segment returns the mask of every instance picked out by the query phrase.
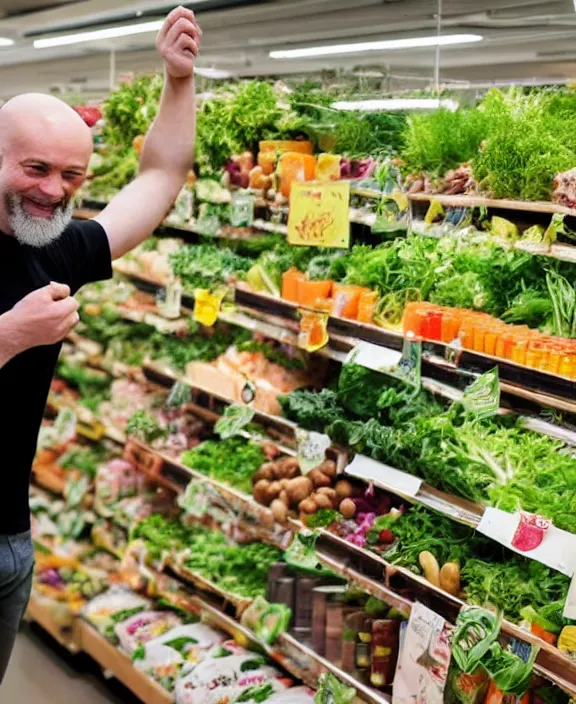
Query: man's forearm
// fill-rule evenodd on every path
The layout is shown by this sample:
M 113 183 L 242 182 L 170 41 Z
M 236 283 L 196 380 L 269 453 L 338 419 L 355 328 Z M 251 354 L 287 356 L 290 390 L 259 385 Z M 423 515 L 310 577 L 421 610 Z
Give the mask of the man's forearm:
M 196 121 L 196 98 L 194 77 L 174 78 L 167 74 L 165 80 L 159 111 L 155 120 L 149 131 L 144 143 L 140 163 L 140 171 L 153 170 L 161 170 L 167 177 L 174 176 L 175 181 L 180 181 L 180 187 L 193 164 Z
M 0 316 L 0 369 L 2 369 L 11 359 L 19 354 L 22 350 L 18 343 L 18 335 L 11 313 L 5 313 Z

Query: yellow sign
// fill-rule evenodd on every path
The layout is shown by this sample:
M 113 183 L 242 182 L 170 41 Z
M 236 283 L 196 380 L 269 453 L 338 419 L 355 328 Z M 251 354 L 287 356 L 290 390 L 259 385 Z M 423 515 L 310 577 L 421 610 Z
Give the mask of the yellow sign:
M 214 325 L 218 318 L 222 302 L 226 292 L 225 290 L 212 293 L 206 289 L 195 289 L 194 292 L 195 305 L 194 303 L 193 317 L 196 322 L 209 327 Z
M 350 193 L 350 185 L 348 181 L 322 183 L 318 182 L 294 182 L 291 188 L 288 227 L 288 243 L 295 245 L 318 246 L 340 248 L 349 248 L 350 236 L 349 207 Z
M 298 346 L 303 349 L 309 352 L 314 352 L 325 346 L 329 340 L 327 329 L 329 314 L 325 312 L 318 312 L 300 308 L 298 310 L 300 317 L 300 326 L 298 338 Z

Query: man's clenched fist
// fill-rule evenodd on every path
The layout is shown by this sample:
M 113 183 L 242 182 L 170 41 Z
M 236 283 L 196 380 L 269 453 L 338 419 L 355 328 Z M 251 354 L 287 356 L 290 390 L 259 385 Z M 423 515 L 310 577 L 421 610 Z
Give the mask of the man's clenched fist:
M 195 62 L 198 55 L 200 38 L 202 33 L 196 22 L 194 13 L 190 10 L 179 6 L 170 13 L 158 35 L 156 42 L 157 49 L 164 60 L 167 74 L 174 78 L 187 78 L 193 76 Z
M 11 318 L 14 325 L 15 341 L 22 350 L 41 345 L 53 344 L 61 341 L 79 321 L 77 300 L 70 296 L 70 288 L 65 284 L 52 283 L 46 287 L 33 291 L 16 304 L 8 314 Z

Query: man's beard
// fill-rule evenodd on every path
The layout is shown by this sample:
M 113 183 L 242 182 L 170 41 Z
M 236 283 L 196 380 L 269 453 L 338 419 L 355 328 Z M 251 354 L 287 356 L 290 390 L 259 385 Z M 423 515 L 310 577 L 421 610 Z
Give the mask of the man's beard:
M 9 222 L 14 236 L 21 244 L 37 248 L 45 247 L 60 237 L 72 219 L 73 209 L 72 200 L 64 201 L 56 207 L 52 216 L 48 218 L 37 216 L 33 216 L 26 212 L 23 205 L 23 197 L 13 193 L 7 193 L 5 197 L 9 218 Z

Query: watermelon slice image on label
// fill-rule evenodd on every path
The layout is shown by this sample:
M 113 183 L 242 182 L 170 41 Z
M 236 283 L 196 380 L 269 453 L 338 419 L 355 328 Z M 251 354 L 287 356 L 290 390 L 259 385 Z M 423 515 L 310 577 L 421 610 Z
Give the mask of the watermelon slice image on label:
M 520 515 L 520 522 L 512 540 L 512 547 L 523 552 L 527 552 L 536 549 L 542 542 L 547 531 L 551 525 L 551 521 L 540 516 L 522 512 Z

